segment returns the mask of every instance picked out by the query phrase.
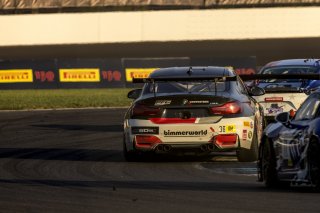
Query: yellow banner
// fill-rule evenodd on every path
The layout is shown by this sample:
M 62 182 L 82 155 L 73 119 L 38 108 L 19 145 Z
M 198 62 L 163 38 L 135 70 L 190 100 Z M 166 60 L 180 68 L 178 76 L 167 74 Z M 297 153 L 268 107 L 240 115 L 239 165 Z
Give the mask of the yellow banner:
M 159 68 L 126 68 L 126 81 L 128 82 L 132 82 L 132 79 L 135 78 L 148 78 L 149 74 L 155 70 Z
M 32 69 L 13 69 L 11 70 L 0 70 L 0 83 L 24 83 L 33 82 L 33 76 Z
M 97 68 L 77 68 L 75 69 L 59 69 L 60 82 L 100 82 L 100 76 L 99 69 Z

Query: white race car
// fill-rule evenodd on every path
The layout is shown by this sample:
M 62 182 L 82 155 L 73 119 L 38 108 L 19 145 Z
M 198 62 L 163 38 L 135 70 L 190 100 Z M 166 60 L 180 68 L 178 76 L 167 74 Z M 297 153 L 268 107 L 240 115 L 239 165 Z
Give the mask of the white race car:
M 258 80 L 256 85 L 265 89 L 266 94 L 262 96 L 256 97 L 256 99 L 263 108 L 265 117 L 267 121 L 274 121 L 274 117 L 278 114 L 284 112 L 291 112 L 291 117 L 300 106 L 308 96 L 306 93 L 318 88 L 319 84 L 319 74 L 320 72 L 319 59 L 286 59 L 288 60 L 283 60 L 271 62 L 264 66 L 256 76 Z M 308 79 L 305 79 L 306 75 L 310 75 Z M 271 76 L 278 76 L 279 77 L 273 77 Z M 316 77 L 312 77 L 313 74 Z M 314 88 L 313 84 L 316 85 Z
M 135 99 L 125 115 L 124 126 L 124 141 L 123 145 L 125 158 L 129 161 L 134 161 L 145 152 L 165 153 L 186 152 L 192 152 L 196 154 L 206 154 L 219 151 L 237 151 L 238 161 L 253 161 L 257 159 L 259 138 L 262 133 L 263 121 L 263 113 L 258 103 L 250 95 L 264 95 L 264 90 L 258 87 L 247 89 L 240 78 L 233 71 L 223 67 L 176 67 L 159 69 L 151 73 L 148 79 L 142 79 L 145 83 L 143 88 L 130 91 L 127 97 Z

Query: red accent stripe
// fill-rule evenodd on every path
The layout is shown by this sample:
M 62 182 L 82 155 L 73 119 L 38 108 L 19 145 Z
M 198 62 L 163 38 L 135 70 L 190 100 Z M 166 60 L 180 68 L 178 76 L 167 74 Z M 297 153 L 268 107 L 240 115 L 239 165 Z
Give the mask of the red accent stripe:
M 282 102 L 283 101 L 283 97 L 266 97 L 265 100 L 265 102 Z
M 183 119 L 179 118 L 150 118 L 149 120 L 154 123 L 157 124 L 166 124 L 183 123 L 195 123 L 196 119 L 196 118 Z

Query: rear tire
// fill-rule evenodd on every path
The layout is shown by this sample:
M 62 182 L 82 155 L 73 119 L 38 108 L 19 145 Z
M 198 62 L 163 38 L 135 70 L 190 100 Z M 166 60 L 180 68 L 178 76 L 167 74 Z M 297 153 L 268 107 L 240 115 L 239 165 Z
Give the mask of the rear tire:
M 314 186 L 317 191 L 320 191 L 320 151 L 320 147 L 319 143 L 317 139 L 313 138 L 309 143 L 308 154 L 307 160 L 308 158 L 309 176 L 311 182 Z
M 279 181 L 278 177 L 278 173 L 276 169 L 276 160 L 274 150 L 271 143 L 270 143 L 268 139 L 264 139 L 263 144 L 262 142 L 261 161 L 261 169 L 262 177 L 266 187 L 271 188 L 277 188 L 281 186 L 285 187 L 290 186 L 290 182 L 283 182 Z
M 255 129 L 253 136 L 253 137 L 250 149 L 241 149 L 237 151 L 237 158 L 239 162 L 252 162 L 257 160 L 258 158 L 258 141 L 257 130 Z
M 125 138 L 125 134 L 123 137 L 123 153 L 125 160 L 129 162 L 133 162 L 137 161 L 137 155 L 136 151 L 128 151 L 126 145 Z

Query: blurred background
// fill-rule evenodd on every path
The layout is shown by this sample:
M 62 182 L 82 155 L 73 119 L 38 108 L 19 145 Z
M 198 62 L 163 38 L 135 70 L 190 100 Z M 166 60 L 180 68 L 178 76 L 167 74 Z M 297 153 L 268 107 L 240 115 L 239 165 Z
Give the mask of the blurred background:
M 319 58 L 320 42 L 320 0 L 0 0 L 0 89 L 21 88 L 95 88 L 132 87 L 132 78 L 145 77 L 156 68 L 174 66 L 216 65 L 233 67 L 237 73 L 251 74 L 270 61 L 289 58 Z

